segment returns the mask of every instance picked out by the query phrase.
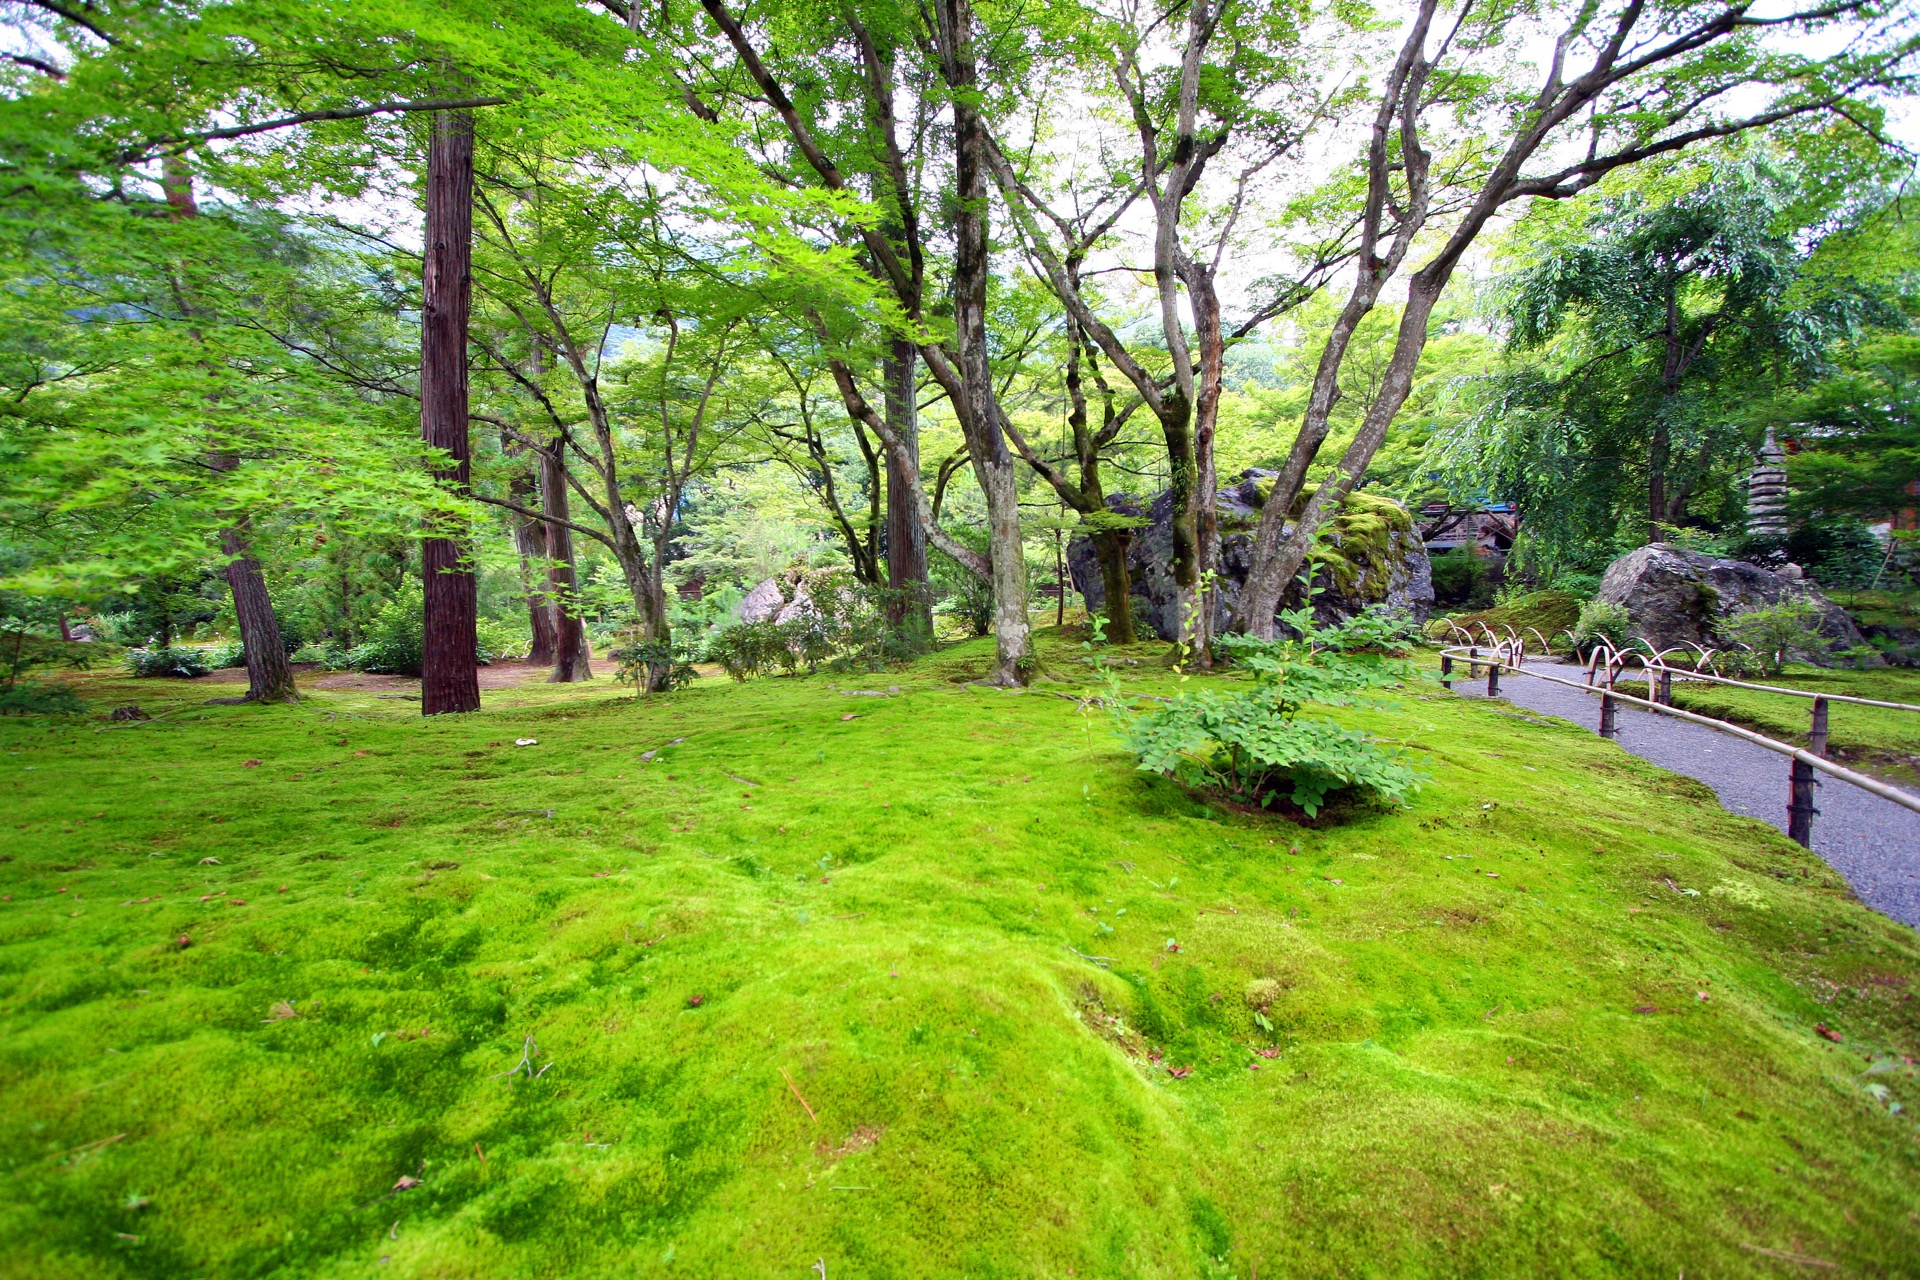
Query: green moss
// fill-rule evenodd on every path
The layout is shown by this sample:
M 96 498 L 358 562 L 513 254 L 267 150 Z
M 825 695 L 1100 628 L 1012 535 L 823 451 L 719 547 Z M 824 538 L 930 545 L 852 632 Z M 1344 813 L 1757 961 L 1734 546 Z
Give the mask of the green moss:
M 0 868 L 0 1273 L 22 1276 L 799 1276 L 935 1276 L 1460 1275 L 1752 1273 L 1755 1245 L 1823 1258 L 1863 1275 L 1920 1252 L 1920 1088 L 1896 1054 L 1917 1054 L 1915 935 L 1860 907 L 1818 859 L 1585 731 L 1416 688 L 1393 710 L 1338 714 L 1426 755 L 1435 781 L 1408 810 L 1357 811 L 1331 830 L 1216 812 L 1131 767 L 1104 721 L 1042 687 L 1019 696 L 965 685 L 990 656 L 976 643 L 869 682 L 897 697 L 847 697 L 832 679 L 707 680 L 647 703 L 590 684 L 488 691 L 484 712 L 428 722 L 373 691 L 318 691 L 297 708 L 202 707 L 206 688 L 94 676 L 79 683 L 99 710 L 137 699 L 161 718 L 142 724 L 0 722 L 0 781 L 10 836 Z M 1166 694 L 1179 678 L 1144 660 L 1127 688 Z M 1049 670 L 1080 671 L 1078 647 L 1046 637 Z
M 1920 589 L 1900 590 L 1828 590 L 1826 594 L 1848 611 L 1860 626 L 1880 626 L 1894 628 L 1920 629 Z
M 1528 628 L 1536 629 L 1551 641 L 1559 632 L 1571 630 L 1577 623 L 1582 602 L 1578 596 L 1567 592 L 1544 590 L 1520 595 L 1492 608 L 1455 616 L 1450 621 L 1473 630 L 1483 623 L 1500 633 L 1509 627 L 1526 636 Z
M 1365 598 L 1377 601 L 1385 598 L 1396 560 L 1393 542 L 1395 533 L 1410 538 L 1415 527 L 1412 513 L 1396 502 L 1361 491 L 1350 493 L 1316 542 L 1310 559 L 1325 570 L 1343 593 L 1353 593 L 1363 585 Z M 1305 484 L 1288 514 L 1297 518 L 1320 486 Z M 1274 481 L 1269 477 L 1256 480 L 1254 506 L 1262 507 L 1271 495 Z M 1236 531 L 1229 522 L 1223 522 L 1223 530 Z

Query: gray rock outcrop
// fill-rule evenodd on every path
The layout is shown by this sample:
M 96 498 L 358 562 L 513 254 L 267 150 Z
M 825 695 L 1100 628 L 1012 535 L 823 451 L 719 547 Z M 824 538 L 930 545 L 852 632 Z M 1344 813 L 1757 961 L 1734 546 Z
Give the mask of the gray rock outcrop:
M 1808 600 L 1820 611 L 1819 632 L 1833 654 L 1865 642 L 1849 615 L 1794 571 L 1776 573 L 1744 561 L 1718 558 L 1669 544 L 1651 544 L 1625 554 L 1607 567 L 1597 598 L 1626 607 L 1633 633 L 1658 650 L 1692 643 L 1712 647 L 1725 643 L 1718 626 L 1733 614 L 1794 599 Z
M 735 605 L 735 614 L 742 622 L 755 623 L 776 619 L 786 605 L 786 599 L 777 579 L 768 578 L 755 586 Z
M 1430 562 L 1408 511 L 1388 500 L 1362 493 L 1353 495 L 1335 521 L 1329 538 L 1334 555 L 1317 567 L 1313 580 L 1315 620 L 1325 623 L 1350 617 L 1380 603 L 1425 620 L 1434 602 Z M 1121 494 L 1109 498 L 1109 507 L 1118 514 L 1145 518 L 1149 523 L 1132 531 L 1128 557 L 1136 626 L 1169 641 L 1178 637 L 1180 616 L 1173 571 L 1171 497 L 1164 491 L 1143 509 L 1138 500 Z M 1251 564 L 1252 536 L 1275 472 L 1251 469 L 1237 482 L 1216 493 L 1221 535 L 1215 627 L 1225 626 L 1247 580 Z M 1106 590 L 1092 541 L 1082 538 L 1069 543 L 1068 558 L 1071 580 L 1090 612 L 1104 611 Z M 1280 608 L 1299 608 L 1306 594 L 1296 582 L 1283 597 Z

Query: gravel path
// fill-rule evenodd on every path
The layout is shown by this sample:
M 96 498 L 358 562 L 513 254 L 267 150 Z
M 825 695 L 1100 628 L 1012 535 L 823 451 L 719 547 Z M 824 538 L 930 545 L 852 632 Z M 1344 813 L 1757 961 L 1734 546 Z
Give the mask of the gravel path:
M 1813 824 L 1813 850 L 1838 871 L 1866 904 L 1912 927 L 1920 928 L 1920 815 L 1839 780 L 1816 774 L 1818 811 Z M 1734 737 L 1621 703 L 1617 712 L 1618 746 L 1664 768 L 1710 785 L 1729 812 L 1754 817 L 1786 831 L 1789 759 Z M 1598 729 L 1599 697 L 1506 671 L 1500 682 L 1501 697 L 1515 705 Z M 1578 681 L 1584 678 L 1581 667 L 1530 661 L 1527 669 Z M 1485 698 L 1484 674 L 1480 681 L 1456 680 L 1455 689 L 1460 695 Z M 1622 692 L 1644 697 L 1641 685 L 1622 683 Z M 1464 677 L 1465 665 L 1456 664 L 1456 675 Z

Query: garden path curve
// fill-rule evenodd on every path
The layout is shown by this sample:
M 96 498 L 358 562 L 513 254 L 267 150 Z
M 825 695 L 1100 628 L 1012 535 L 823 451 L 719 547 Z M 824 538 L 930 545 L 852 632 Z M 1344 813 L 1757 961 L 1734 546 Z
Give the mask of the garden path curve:
M 1830 776 L 1816 775 L 1818 813 L 1813 822 L 1813 850 L 1845 878 L 1862 902 L 1911 927 L 1920 928 L 1920 815 Z M 1727 734 L 1620 703 L 1617 707 L 1618 746 L 1665 769 L 1694 778 L 1711 787 L 1729 812 L 1757 818 L 1785 832 L 1789 760 Z M 1599 723 L 1599 697 L 1509 672 L 1500 678 L 1501 697 L 1516 706 L 1570 720 L 1591 730 Z M 1584 680 L 1584 669 L 1572 665 L 1529 661 L 1528 669 L 1577 681 Z M 1463 696 L 1485 698 L 1484 684 L 1458 679 L 1454 689 Z

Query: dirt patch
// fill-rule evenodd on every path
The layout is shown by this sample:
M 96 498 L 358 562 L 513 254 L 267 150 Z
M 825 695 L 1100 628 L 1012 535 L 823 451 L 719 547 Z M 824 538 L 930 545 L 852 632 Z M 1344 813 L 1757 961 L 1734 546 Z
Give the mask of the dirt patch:
M 315 689 L 345 689 L 378 693 L 420 693 L 421 681 L 416 677 L 349 671 L 323 673 L 302 682 Z M 478 685 L 483 690 L 508 688 L 545 681 L 551 669 L 547 664 L 534 664 L 521 661 L 500 661 L 478 669 Z M 241 670 L 237 678 L 243 683 L 246 675 Z M 314 667 L 306 666 L 304 670 L 313 672 Z
M 832 1147 L 824 1137 L 816 1145 L 816 1155 L 825 1161 L 836 1162 L 846 1157 L 872 1148 L 883 1134 L 885 1129 L 867 1125 L 860 1125 L 854 1129 L 840 1146 Z

